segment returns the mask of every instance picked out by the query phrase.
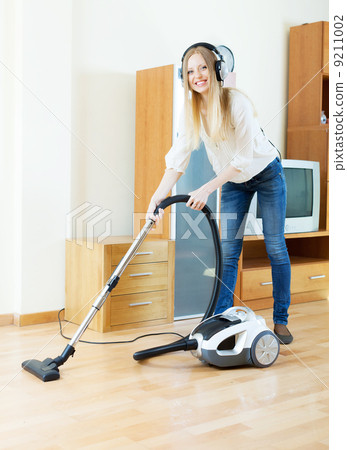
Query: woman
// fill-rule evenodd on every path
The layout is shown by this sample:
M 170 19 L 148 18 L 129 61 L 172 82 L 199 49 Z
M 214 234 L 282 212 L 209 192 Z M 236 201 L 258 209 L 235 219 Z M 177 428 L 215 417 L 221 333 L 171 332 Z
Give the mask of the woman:
M 286 204 L 286 186 L 282 167 L 276 148 L 267 140 L 256 119 L 253 106 L 248 97 L 235 89 L 223 88 L 215 64 L 219 59 L 217 50 L 209 44 L 199 43 L 188 48 L 182 58 L 182 74 L 185 93 L 185 115 L 181 122 L 177 140 L 166 156 L 166 170 L 162 179 L 149 204 L 147 216 L 157 222 L 164 215 L 161 209 L 158 216 L 153 215 L 154 210 L 167 195 L 183 173 L 188 165 L 192 150 L 198 147 L 201 140 L 204 142 L 208 158 L 217 176 L 190 194 L 187 206 L 195 210 L 201 210 L 207 202 L 209 195 L 222 186 L 221 205 L 221 226 L 224 270 L 221 290 L 215 311 L 217 315 L 232 306 L 238 267 L 238 262 L 243 243 L 244 217 L 248 211 L 252 197 L 256 191 L 262 213 L 263 229 L 266 248 L 272 269 L 274 307 L 273 316 L 275 333 L 283 344 L 292 343 L 293 337 L 287 327 L 290 298 L 290 286 L 291 268 L 284 237 L 284 227 Z

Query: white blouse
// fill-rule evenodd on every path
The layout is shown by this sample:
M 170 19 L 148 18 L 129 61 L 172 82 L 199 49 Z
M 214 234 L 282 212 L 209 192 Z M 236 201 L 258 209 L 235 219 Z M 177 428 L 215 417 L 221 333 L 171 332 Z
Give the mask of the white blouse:
M 231 113 L 232 127 L 228 139 L 220 142 L 214 142 L 206 133 L 202 123 L 201 124 L 201 133 L 200 137 L 205 146 L 208 158 L 217 176 L 227 165 L 232 165 L 240 171 L 229 181 L 237 183 L 246 182 L 263 170 L 278 154 L 277 149 L 271 144 L 262 131 L 258 122 L 254 114 L 253 106 L 247 97 L 238 91 L 233 91 L 231 103 Z M 187 144 L 186 140 L 185 129 L 184 114 L 181 114 L 180 123 L 178 129 L 178 135 L 177 139 L 165 157 L 166 165 L 167 169 L 175 169 L 176 171 L 184 173 L 189 163 L 192 150 Z

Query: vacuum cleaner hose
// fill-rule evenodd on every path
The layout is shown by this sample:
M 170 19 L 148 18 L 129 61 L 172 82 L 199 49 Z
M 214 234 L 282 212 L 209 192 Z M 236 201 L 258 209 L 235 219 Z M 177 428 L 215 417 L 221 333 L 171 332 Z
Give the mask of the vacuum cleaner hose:
M 205 215 L 207 219 L 211 229 L 215 252 L 216 261 L 215 266 L 215 279 L 210 302 L 208 306 L 202 321 L 213 315 L 218 299 L 221 286 L 221 281 L 223 272 L 222 253 L 221 244 L 219 235 L 219 231 L 217 223 L 211 210 L 206 204 L 202 210 Z M 164 209 L 171 205 L 175 203 L 187 203 L 190 197 L 189 195 L 177 195 L 165 198 L 157 207 L 153 213 L 158 215 L 159 209 Z
M 218 299 L 221 286 L 221 282 L 223 270 L 222 255 L 221 243 L 220 240 L 218 226 L 209 207 L 206 204 L 202 210 L 205 215 L 209 223 L 211 229 L 215 252 L 216 261 L 215 266 L 215 278 L 210 301 L 202 320 L 203 321 L 213 315 Z M 167 353 L 182 350 L 192 350 L 197 348 L 197 340 L 189 340 L 189 335 L 181 340 L 172 343 L 167 345 L 160 346 L 137 352 L 132 356 L 136 360 L 141 360 Z M 189 195 L 175 195 L 177 196 L 168 197 L 159 204 L 153 214 L 158 214 L 159 209 L 164 209 L 175 203 L 187 203 L 190 197 Z
M 195 339 L 188 339 L 188 336 L 178 341 L 165 345 L 156 347 L 135 353 L 132 357 L 137 361 L 160 355 L 171 352 L 182 351 L 194 350 L 198 348 L 198 341 Z

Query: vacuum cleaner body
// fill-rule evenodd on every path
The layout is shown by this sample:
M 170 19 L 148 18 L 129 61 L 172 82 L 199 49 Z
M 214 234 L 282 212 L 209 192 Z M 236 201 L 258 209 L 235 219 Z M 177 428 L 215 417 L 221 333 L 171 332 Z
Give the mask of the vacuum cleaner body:
M 277 358 L 279 353 L 279 343 L 277 338 L 266 325 L 265 320 L 260 316 L 256 316 L 252 310 L 246 307 L 231 307 L 222 314 L 215 315 L 201 322 L 192 332 L 189 337 L 190 341 L 197 340 L 197 347 L 190 352 L 200 360 L 209 364 L 219 367 L 229 367 L 247 365 L 253 365 L 259 367 L 267 367 L 273 364 Z

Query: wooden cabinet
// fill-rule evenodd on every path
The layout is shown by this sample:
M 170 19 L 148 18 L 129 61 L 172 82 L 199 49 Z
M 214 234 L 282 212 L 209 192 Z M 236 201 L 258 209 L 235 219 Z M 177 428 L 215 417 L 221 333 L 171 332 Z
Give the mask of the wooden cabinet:
M 329 122 L 329 26 L 328 22 L 319 22 L 290 28 L 289 71 L 287 149 L 286 158 L 319 161 L 320 165 L 320 219 L 318 232 L 294 234 L 286 234 L 286 242 L 291 262 L 292 275 L 291 280 L 291 291 L 292 303 L 296 303 L 324 299 L 328 297 L 329 275 L 328 189 L 329 185 L 328 158 L 329 124 L 321 124 L 321 112 L 324 111 Z M 239 276 L 235 291 L 235 304 L 246 304 L 253 309 L 273 307 L 271 269 L 263 238 L 258 236 L 245 236 L 244 243 L 239 265 Z
M 329 164 L 328 160 L 329 142 L 329 22 L 318 22 L 290 28 L 289 85 L 288 125 L 287 134 L 287 158 L 318 161 L 320 165 L 320 206 L 319 233 L 310 233 L 299 239 L 291 239 L 287 241 L 289 253 L 293 255 L 292 293 L 294 297 L 306 298 L 310 300 L 328 297 L 329 219 Z M 321 123 L 321 114 L 324 110 L 328 123 Z M 306 257 L 304 265 L 299 262 Z
M 147 239 L 141 246 L 138 252 L 124 271 L 117 286 L 113 290 L 103 306 L 91 323 L 90 328 L 94 330 L 103 332 L 127 328 L 133 328 L 146 325 L 172 322 L 173 318 L 174 242 L 166 240 L 153 240 Z M 132 237 L 116 237 L 105 240 L 102 244 L 94 243 L 92 250 L 75 242 L 66 241 L 66 296 L 65 319 L 80 324 L 91 307 L 95 298 L 107 281 L 132 243 Z
M 328 297 L 329 275 L 329 231 L 319 231 L 321 232 L 286 234 L 286 242 L 291 262 L 291 290 L 292 304 L 323 299 Z M 254 310 L 273 307 L 271 269 L 263 238 L 259 236 L 245 236 L 242 253 L 240 260 L 238 281 L 235 291 L 235 305 L 245 304 Z
M 289 55 L 289 76 L 288 99 L 288 128 L 294 127 L 313 126 L 320 125 L 321 110 L 324 110 L 328 118 L 329 115 L 329 48 L 328 44 L 329 32 L 329 22 L 315 22 L 317 23 L 306 24 L 290 28 Z
M 290 28 L 288 110 L 287 149 L 287 158 L 318 161 L 320 165 L 320 218 L 319 229 L 324 230 L 328 229 L 328 182 L 329 178 L 328 169 L 329 115 L 329 22 L 317 22 Z M 327 118 L 327 124 L 321 123 L 321 114 L 323 110 Z

